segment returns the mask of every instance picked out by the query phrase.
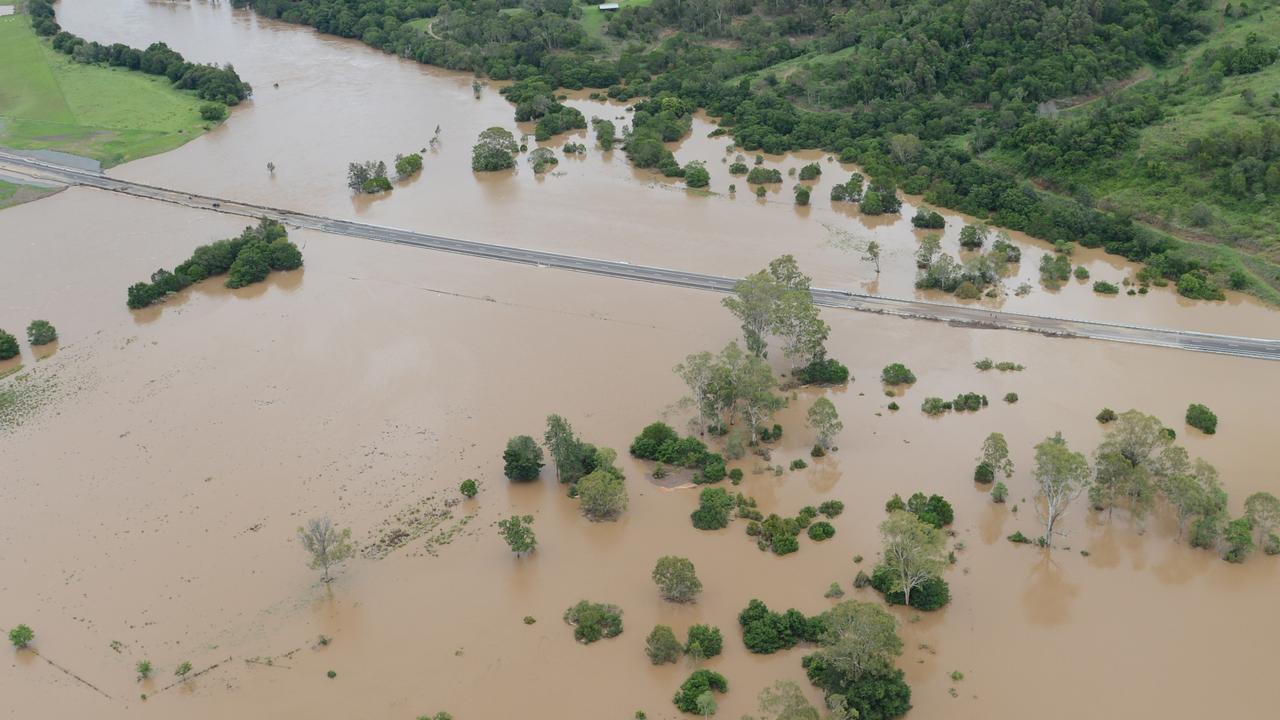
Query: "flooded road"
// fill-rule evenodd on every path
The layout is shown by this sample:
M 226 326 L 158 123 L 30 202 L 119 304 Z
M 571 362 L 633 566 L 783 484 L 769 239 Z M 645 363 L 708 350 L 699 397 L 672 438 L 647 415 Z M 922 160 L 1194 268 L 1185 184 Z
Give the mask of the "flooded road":
M 1248 493 L 1280 487 L 1275 407 L 1261 399 L 1277 378 L 1271 363 L 825 311 L 832 355 L 849 364 L 856 382 L 828 393 L 845 422 L 838 453 L 779 477 L 747 470 L 740 490 L 783 514 L 832 497 L 846 502 L 833 539 L 781 558 L 758 551 L 740 521 L 711 534 L 690 527 L 696 491 L 657 489 L 624 450 L 640 427 L 663 415 L 682 428 L 681 384 L 669 369 L 691 352 L 719 349 L 738 329 L 713 294 L 484 261 L 295 230 L 307 266 L 237 292 L 206 281 L 167 303 L 133 314 L 124 308 L 124 288 L 208 241 L 238 232 L 242 220 L 73 187 L 53 197 L 0 212 L 0 327 L 18 329 L 37 316 L 57 324 L 62 345 L 45 361 L 24 353 L 26 382 L 47 384 L 50 398 L 18 428 L 1 433 L 0 625 L 31 624 L 40 655 L 12 652 L 0 666 L 0 687 L 14 716 L 121 718 L 411 718 L 442 710 L 466 718 L 677 717 L 669 699 L 692 665 L 650 666 L 643 639 L 654 624 L 715 623 L 725 634 L 725 653 L 705 664 L 729 678 L 720 717 L 755 712 L 755 693 L 778 678 L 802 679 L 803 648 L 760 657 L 744 651 L 735 617 L 752 597 L 813 614 L 832 604 L 821 595 L 838 580 L 851 598 L 875 599 L 850 581 L 874 564 L 884 503 L 892 493 L 941 492 L 956 508 L 951 606 L 921 617 L 898 608 L 914 708 L 907 718 L 1262 717 L 1280 702 L 1267 638 L 1279 636 L 1277 561 L 1257 554 L 1239 567 L 1181 544 L 1165 512 L 1139 530 L 1121 511 L 1107 524 L 1077 504 L 1066 518 L 1067 538 L 1051 557 L 1003 539 L 1016 530 L 1033 535 L 1031 445 L 1058 430 L 1084 452 L 1099 442 L 1098 409 L 1142 408 L 1170 425 L 1190 452 L 1217 465 L 1237 516 Z M 398 226 L 522 244 L 699 269 L 748 271 L 793 248 L 820 286 L 866 271 L 854 254 L 827 243 L 825 228 L 788 207 L 648 188 L 618 154 L 563 161 L 564 177 L 473 178 L 464 168 L 472 136 L 487 124 L 509 124 L 511 109 L 489 89 L 475 102 L 467 80 L 215 5 L 61 1 L 62 22 L 75 33 L 142 44 L 161 38 L 197 60 L 232 59 L 259 94 L 224 127 L 172 153 L 112 170 L 123 177 Z M 540 482 L 514 486 L 501 476 L 500 448 L 511 434 L 539 435 L 550 412 L 566 416 L 587 441 L 622 450 L 631 504 L 619 523 L 588 523 L 547 470 Z M 427 510 L 452 514 L 382 560 L 353 559 L 327 588 L 307 566 L 293 531 L 309 517 L 328 512 L 366 545 Z M 354 204 L 341 182 L 344 164 L 430 137 L 433 111 L 459 127 L 419 179 L 368 205 Z M 1246 302 L 1178 308 L 1172 294 L 1102 300 L 1071 286 L 1057 299 L 1084 313 L 1130 307 L 1148 325 L 1186 316 L 1222 332 L 1265 331 L 1275 315 Z M 1008 506 L 995 506 L 969 479 L 982 437 L 994 430 L 1007 435 L 1017 464 Z M 559 616 L 581 598 L 621 605 L 626 629 L 619 638 L 581 647 Z M 697 605 L 663 603 L 648 576 L 662 554 L 691 557 L 706 588 Z M 787 431 L 772 460 L 785 466 L 813 444 L 801 417 L 819 391 L 803 390 L 778 418 Z M 923 397 L 1018 392 L 1021 402 L 930 419 L 917 410 Z M 514 513 L 534 514 L 538 552 L 516 560 L 497 536 L 495 521 Z M 890 413 L 877 374 L 889 362 L 905 362 L 919 378 Z M 1207 402 L 1221 418 L 1218 435 L 1206 438 L 1181 422 L 1188 402 Z M 977 372 L 971 364 L 982 356 L 1025 364 L 1022 373 Z M 179 662 L 214 670 L 168 690 Z M 377 126 L 351 122 L 370 107 L 399 107 L 421 114 L 380 113 Z M 466 477 L 480 480 L 479 497 L 447 507 Z M 154 680 L 136 683 L 132 665 L 146 657 L 158 667 Z M 263 169 L 262 149 L 276 147 L 277 186 Z M 91 683 L 107 697 L 46 663 L 46 658 Z M 282 95 L 270 95 L 273 57 Z

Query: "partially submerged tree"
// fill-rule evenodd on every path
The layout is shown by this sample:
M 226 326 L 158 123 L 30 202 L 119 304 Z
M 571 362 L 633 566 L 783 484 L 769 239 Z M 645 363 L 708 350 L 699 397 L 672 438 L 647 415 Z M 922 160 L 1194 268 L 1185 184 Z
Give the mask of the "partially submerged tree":
M 1014 466 L 1010 456 L 1008 444 L 1002 433 L 994 432 L 987 436 L 983 443 L 980 456 L 978 460 L 980 466 L 984 465 L 989 468 L 993 479 L 995 473 L 1002 473 L 1007 479 L 1012 477 Z
M 477 172 L 503 170 L 514 167 L 515 163 L 513 155 L 520 149 L 511 132 L 501 127 L 490 127 L 479 134 L 477 143 L 473 146 L 472 155 L 472 169 Z
M 516 481 L 529 481 L 537 478 L 543 465 L 543 451 L 532 438 L 526 435 L 521 435 L 510 438 L 503 454 L 504 464 L 504 474 L 510 479 Z
M 814 401 L 807 414 L 807 423 L 817 434 L 817 444 L 825 450 L 830 449 L 832 440 L 843 428 L 843 424 L 833 403 L 825 397 L 820 397 Z
M 1258 544 L 1266 549 L 1270 544 L 1270 539 L 1274 531 L 1280 527 L 1280 499 L 1268 492 L 1257 492 L 1247 498 L 1245 502 L 1245 508 L 1246 516 L 1258 538 Z
M 535 534 L 530 526 L 535 519 L 529 515 L 513 516 L 507 519 L 500 520 L 498 524 L 500 534 L 517 556 L 532 552 L 536 547 L 537 542 Z
M 683 648 L 677 639 L 671 627 L 663 625 L 656 625 L 646 639 L 646 654 L 654 665 L 676 662 L 683 653 Z
M 819 317 L 810 293 L 810 278 L 801 273 L 794 258 L 788 254 L 773 260 L 766 269 L 745 278 L 735 285 L 735 294 L 723 300 L 722 304 L 740 320 L 748 351 L 761 358 L 766 355 L 768 334 L 773 334 L 785 339 L 784 350 L 788 356 L 799 357 L 806 361 L 821 360 L 825 354 L 824 344 L 830 329 Z
M 628 504 L 628 499 L 623 472 L 614 466 L 617 452 L 608 448 L 601 448 L 596 452 L 595 469 L 576 483 L 581 510 L 586 517 L 594 521 L 614 520 L 624 512 Z
M 663 556 L 658 560 L 652 573 L 652 578 L 658 587 L 663 598 L 668 601 L 681 603 L 694 601 L 702 589 L 702 585 L 696 574 L 695 568 L 692 562 L 686 558 L 675 556 Z
M 674 371 L 686 383 L 690 391 L 690 401 L 698 408 L 698 435 L 704 435 L 707 428 L 707 418 L 716 412 L 714 397 L 711 392 L 711 386 L 716 376 L 716 360 L 710 352 L 704 351 L 688 355 L 684 362 L 675 366 Z
M 1066 512 L 1071 504 L 1089 485 L 1089 465 L 1083 454 L 1071 450 L 1060 432 L 1036 445 L 1034 477 L 1037 484 L 1037 510 L 1045 526 L 1044 545 L 1051 548 L 1056 524 Z
M 595 468 L 596 447 L 582 441 L 576 436 L 570 423 L 559 415 L 553 414 L 547 417 L 547 428 L 544 434 L 544 442 L 555 464 L 557 479 L 563 483 L 576 482 Z
M 792 681 L 780 681 L 760 691 L 758 698 L 759 708 L 762 714 L 759 720 L 821 720 L 818 711 L 808 701 L 799 685 Z M 744 720 L 756 720 L 753 718 L 744 718 Z
M 312 518 L 305 527 L 299 527 L 296 532 L 304 548 L 311 556 L 311 568 L 323 570 L 323 578 L 326 583 L 331 579 L 329 572 L 331 567 L 353 556 L 355 552 L 355 547 L 352 541 L 350 528 L 337 528 L 327 515 L 319 518 Z
M 1178 461 L 1168 474 L 1160 480 L 1159 489 L 1176 513 L 1179 528 L 1178 537 L 1182 537 L 1188 521 L 1192 518 L 1208 519 L 1208 523 L 1200 526 L 1200 540 L 1209 541 L 1209 534 L 1216 540 L 1216 530 L 1210 530 L 1221 524 L 1216 520 L 1225 514 L 1227 505 L 1227 494 L 1222 488 L 1215 468 L 1199 458 L 1193 462 Z M 1175 448 L 1185 457 L 1185 450 Z
M 1107 426 L 1107 433 L 1095 452 L 1095 480 L 1089 490 L 1089 497 L 1095 507 L 1111 511 L 1117 503 L 1124 502 L 1136 520 L 1141 521 L 1153 504 L 1158 483 L 1185 463 L 1185 453 L 1174 447 L 1172 438 L 1158 419 L 1135 410 L 1131 410 L 1118 414 Z
M 931 578 L 938 577 L 947 565 L 945 545 L 945 539 L 940 530 L 921 520 L 913 512 L 893 511 L 880 527 L 883 545 L 884 564 L 892 571 L 891 592 L 904 592 L 904 603 L 909 605 L 912 590 L 919 587 Z

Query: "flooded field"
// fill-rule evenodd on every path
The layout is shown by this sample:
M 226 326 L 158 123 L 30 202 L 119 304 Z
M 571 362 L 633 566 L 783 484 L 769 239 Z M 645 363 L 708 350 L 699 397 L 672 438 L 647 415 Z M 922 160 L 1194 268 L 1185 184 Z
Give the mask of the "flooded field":
M 941 492 L 954 504 L 958 562 L 946 573 L 954 601 L 934 614 L 897 609 L 915 718 L 1132 717 L 1264 717 L 1280 700 L 1267 639 L 1280 635 L 1278 565 L 1260 553 L 1237 566 L 1177 541 L 1173 519 L 1161 511 L 1141 531 L 1121 511 L 1108 523 L 1077 503 L 1066 519 L 1068 536 L 1051 555 L 1004 540 L 1015 529 L 1033 535 L 1031 445 L 1058 430 L 1086 453 L 1101 439 L 1097 410 L 1137 408 L 1161 417 L 1192 454 L 1218 467 L 1237 516 L 1248 493 L 1277 489 L 1273 363 L 827 311 L 831 351 L 857 378 L 845 389 L 827 392 L 846 424 L 834 454 L 779 477 L 747 470 L 740 490 L 782 514 L 831 498 L 846 503 L 833 539 L 782 558 L 758 551 L 739 520 L 720 532 L 699 532 L 689 524 L 697 490 L 658 488 L 624 450 L 642 426 L 661 417 L 683 428 L 682 385 L 670 369 L 691 352 L 720 349 L 739 329 L 713 294 L 509 265 L 294 230 L 307 266 L 235 292 L 211 280 L 144 312 L 124 309 L 125 287 L 186 257 L 194 246 L 238 232 L 243 220 L 79 188 L 0 212 L 0 326 L 14 330 L 41 316 L 59 326 L 61 345 L 45 360 L 23 353 L 25 381 L 46 388 L 45 400 L 15 429 L 1 431 L 0 626 L 31 624 L 39 653 L 12 652 L 0 666 L 0 687 L 15 717 L 410 718 L 443 710 L 468 718 L 678 717 L 670 698 L 691 665 L 650 666 L 643 642 L 652 625 L 717 624 L 725 634 L 724 654 L 705 663 L 729 678 L 720 717 L 754 713 L 757 691 L 780 678 L 804 682 L 801 647 L 766 657 L 747 653 L 735 617 L 751 598 L 816 614 L 832 581 L 860 600 L 877 596 L 850 583 L 875 563 L 884 503 L 892 493 Z M 139 45 L 162 39 L 196 61 L 232 61 L 258 93 L 222 127 L 174 152 L 113 169 L 129 179 L 413 229 L 726 274 L 748 272 L 789 251 L 820 285 L 863 288 L 875 275 L 830 229 L 880 239 L 887 251 L 878 292 L 909 296 L 916 235 L 905 220 L 868 224 L 819 202 L 804 215 L 783 192 L 761 206 L 754 197 L 695 196 L 628 167 L 621 152 L 560 161 L 564 175 L 475 177 L 466 169 L 475 133 L 492 124 L 511 126 L 511 107 L 490 88 L 473 100 L 469 77 L 443 73 L 216 4 L 61 1 L 58 18 L 73 33 Z M 566 416 L 586 441 L 621 450 L 631 505 L 618 523 L 589 523 L 546 468 L 539 483 L 513 484 L 502 477 L 501 448 L 512 434 L 540 435 L 551 412 Z M 1193 304 L 1160 290 L 1145 298 L 1099 298 L 1074 281 L 1062 292 L 1007 298 L 1005 308 L 1277 337 L 1280 315 L 1244 298 Z M 355 558 L 326 587 L 306 564 L 294 528 L 326 512 L 368 546 L 399 526 L 422 531 L 384 559 Z M 439 123 L 446 141 L 419 177 L 377 201 L 353 201 L 343 182 L 345 163 L 421 148 Z M 969 480 L 982 438 L 994 429 L 1008 436 L 1017 468 L 1008 505 L 995 505 Z M 621 605 L 626 630 L 617 638 L 582 647 L 560 615 L 581 598 Z M 690 557 L 706 588 L 696 605 L 663 603 L 648 574 L 664 554 Z M 777 419 L 787 430 L 772 462 L 806 458 L 813 439 L 802 415 L 820 390 L 802 390 Z M 924 396 L 1019 393 L 1020 403 L 931 419 L 917 409 Z M 539 549 L 517 560 L 493 527 L 511 513 L 534 515 Z M 726 144 L 700 122 L 677 156 L 712 160 L 713 191 L 729 183 L 717 159 Z M 877 376 L 888 362 L 905 362 L 919 378 L 891 413 Z M 1207 402 L 1222 418 L 1217 436 L 1205 437 L 1181 422 L 1188 402 Z M 1098 278 L 1118 278 L 1132 268 L 1102 255 L 1077 252 Z M 1024 364 L 1023 373 L 977 372 L 971 364 L 983 356 Z M 154 679 L 137 683 L 132 665 L 146 657 L 158 668 Z M 1033 276 L 1042 245 L 1029 243 L 1020 275 Z M 463 478 L 481 482 L 477 499 L 455 503 Z M 186 660 L 202 675 L 174 686 L 173 669 Z M 785 168 L 820 156 L 773 158 Z

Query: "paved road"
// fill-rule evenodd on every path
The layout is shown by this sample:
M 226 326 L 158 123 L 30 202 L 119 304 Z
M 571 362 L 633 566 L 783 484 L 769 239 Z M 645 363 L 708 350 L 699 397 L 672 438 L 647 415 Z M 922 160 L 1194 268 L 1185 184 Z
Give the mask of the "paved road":
M 249 218 L 268 217 L 296 227 L 483 258 L 724 293 L 731 292 L 736 279 L 731 278 L 458 239 L 319 216 L 198 195 L 111 178 L 101 174 L 0 151 L 0 168 L 72 185 L 79 185 Z M 814 302 L 824 306 L 946 322 L 959 326 L 1020 330 L 1060 337 L 1078 337 L 1280 361 L 1280 340 L 1234 336 L 996 311 L 980 308 L 823 289 L 813 289 Z

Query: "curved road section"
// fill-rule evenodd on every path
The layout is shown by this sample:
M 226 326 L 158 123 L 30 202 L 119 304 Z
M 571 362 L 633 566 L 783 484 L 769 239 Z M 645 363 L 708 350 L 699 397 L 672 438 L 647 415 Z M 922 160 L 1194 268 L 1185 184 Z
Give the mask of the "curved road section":
M 206 210 L 253 218 L 266 217 L 294 226 L 329 233 L 503 261 L 724 293 L 731 293 L 737 279 L 458 239 L 326 217 L 198 195 L 111 178 L 101 174 L 0 151 L 0 167 L 64 184 L 84 186 Z M 1280 340 L 1226 335 L 1015 313 L 819 288 L 812 291 L 815 302 L 824 306 L 946 322 L 963 327 L 1022 330 L 1057 337 L 1077 337 L 1280 361 Z

